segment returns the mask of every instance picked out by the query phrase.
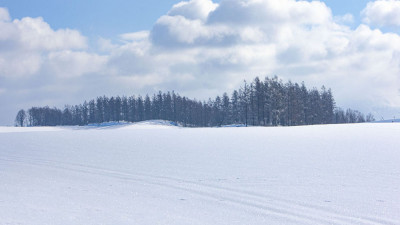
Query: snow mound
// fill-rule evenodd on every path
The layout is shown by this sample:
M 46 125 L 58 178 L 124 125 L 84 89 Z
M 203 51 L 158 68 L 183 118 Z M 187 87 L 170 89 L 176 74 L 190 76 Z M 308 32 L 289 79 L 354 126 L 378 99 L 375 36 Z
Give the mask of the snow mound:
M 124 121 L 115 122 L 117 121 L 110 122 L 106 122 L 98 124 L 90 124 L 86 126 L 82 127 L 77 127 L 77 129 L 89 129 L 93 128 L 98 129 L 156 129 L 171 128 L 181 126 L 177 123 L 172 121 L 162 120 L 147 120 L 145 121 L 137 122 L 133 123 Z
M 131 122 L 121 121 L 112 121 L 110 122 L 96 123 L 87 125 L 82 127 L 77 127 L 75 128 L 82 129 L 88 129 L 93 128 L 97 129 L 114 128 L 122 127 L 130 125 L 132 125 L 132 123 Z
M 162 120 L 146 120 L 148 121 L 135 122 L 135 123 L 123 121 L 115 121 L 100 123 L 96 123 L 83 126 L 57 126 L 51 127 L 53 126 L 33 127 L 16 127 L 0 126 L 0 133 L 4 133 L 27 132 L 38 132 L 51 131 L 74 130 L 81 130 L 104 129 L 163 129 L 170 128 L 183 127 L 177 123 L 172 121 Z
M 177 123 L 172 121 L 162 120 L 146 120 L 148 121 L 143 121 L 130 124 L 132 125 L 122 127 L 121 129 L 163 129 L 176 128 L 181 126 Z

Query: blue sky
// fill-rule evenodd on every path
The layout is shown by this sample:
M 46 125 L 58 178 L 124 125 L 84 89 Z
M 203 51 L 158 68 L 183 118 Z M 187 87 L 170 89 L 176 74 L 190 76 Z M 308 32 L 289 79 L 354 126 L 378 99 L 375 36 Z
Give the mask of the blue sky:
M 54 29 L 58 29 L 67 27 L 80 30 L 82 33 L 91 37 L 113 37 L 122 33 L 150 29 L 157 19 L 168 11 L 172 5 L 178 3 L 180 0 L 149 0 L 143 1 L 134 0 L 130 1 L 124 0 L 86 0 L 82 1 L 76 0 L 18 0 L 0 0 L 0 6 L 7 7 L 13 18 L 32 17 L 43 17 Z
M 180 0 L 148 0 L 144 1 L 132 0 L 83 0 L 85 1 L 73 0 L 0 0 L 0 7 L 7 7 L 13 18 L 34 17 L 42 17 L 55 29 L 66 28 L 79 29 L 83 34 L 93 38 L 101 37 L 114 38 L 119 34 L 150 29 L 158 18 L 168 12 L 173 4 L 180 3 Z M 360 12 L 366 5 L 369 0 L 325 0 L 324 2 L 330 7 L 335 15 L 343 15 L 347 13 L 353 14 L 356 24 L 360 22 Z
M 331 8 L 334 14 L 338 15 L 342 15 L 348 13 L 352 13 L 353 15 L 358 17 L 362 9 L 364 9 L 366 5 L 369 1 L 367 0 L 325 0 L 326 5 Z
M 249 80 L 259 77 L 278 75 L 283 81 L 305 82 L 308 87 L 319 87 L 323 85 L 332 88 L 338 106 L 373 113 L 377 119 L 400 117 L 400 0 L 380 0 L 376 1 L 356 0 L 297 1 L 293 0 L 190 0 L 185 1 L 171 0 L 156 1 L 88 0 L 51 0 L 0 0 L 0 106 L 0 125 L 12 125 L 17 111 L 35 106 L 51 106 L 62 107 L 66 104 L 78 104 L 101 95 L 142 95 L 172 90 L 192 98 L 205 99 L 238 88 L 244 79 Z

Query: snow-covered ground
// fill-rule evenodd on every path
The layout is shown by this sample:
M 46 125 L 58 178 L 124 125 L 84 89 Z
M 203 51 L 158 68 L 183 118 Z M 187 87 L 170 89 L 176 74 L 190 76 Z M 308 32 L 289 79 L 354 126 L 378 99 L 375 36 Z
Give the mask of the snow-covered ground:
M 105 126 L 38 128 L 22 128 L 0 127 L 0 225 L 86 224 L 140 224 L 152 225 L 163 224 L 195 224 L 204 225 L 228 224 L 400 224 L 400 123 L 381 123 L 292 127 L 251 128 L 239 127 L 211 128 L 182 128 L 158 121 L 135 124 L 112 124 Z

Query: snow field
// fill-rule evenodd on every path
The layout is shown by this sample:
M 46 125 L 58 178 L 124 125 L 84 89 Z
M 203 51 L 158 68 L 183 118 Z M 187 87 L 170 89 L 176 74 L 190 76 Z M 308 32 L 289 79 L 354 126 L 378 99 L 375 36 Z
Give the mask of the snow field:
M 11 224 L 400 224 L 400 124 L 362 124 L 291 127 L 271 127 L 181 128 L 161 121 L 125 124 L 96 127 L 18 128 L 0 127 L 0 225 Z

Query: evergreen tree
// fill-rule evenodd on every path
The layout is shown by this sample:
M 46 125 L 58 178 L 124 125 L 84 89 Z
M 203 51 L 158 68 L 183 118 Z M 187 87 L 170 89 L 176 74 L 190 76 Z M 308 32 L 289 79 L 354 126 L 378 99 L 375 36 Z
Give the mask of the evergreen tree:
M 240 105 L 239 92 L 236 90 L 234 90 L 232 94 L 231 101 L 231 122 L 235 124 L 237 124 L 241 122 L 240 119 Z
M 123 96 L 121 99 L 122 102 L 121 111 L 122 114 L 121 117 L 123 121 L 129 121 L 129 111 L 128 100 L 126 96 Z
M 149 95 L 147 95 L 145 96 L 144 105 L 144 119 L 146 120 L 155 119 L 154 115 L 152 115 L 152 109 L 151 111 L 152 106 L 151 101 Z
M 144 105 L 142 97 L 141 98 L 140 94 L 137 100 L 137 115 L 138 121 L 143 121 L 144 119 Z
M 218 96 L 212 101 L 211 97 L 208 102 L 182 97 L 174 92 L 164 93 L 160 91 L 151 98 L 147 94 L 144 98 L 132 96 L 128 98 L 118 96 L 109 98 L 104 96 L 73 106 L 65 106 L 63 110 L 47 107 L 32 107 L 27 112 L 20 110 L 17 114 L 15 121 L 16 126 L 25 126 L 85 125 L 89 123 L 98 123 L 123 120 L 133 122 L 152 119 L 159 119 L 170 120 L 181 123 L 185 126 L 220 126 L 232 123 L 257 126 L 284 126 L 337 123 L 356 123 L 374 121 L 373 115 L 369 113 L 366 117 L 360 112 L 352 109 L 342 110 L 336 106 L 331 90 L 323 86 L 320 91 L 315 88 L 308 90 L 303 81 L 301 85 L 290 82 L 284 83 L 275 76 L 271 79 L 267 77 L 262 81 L 257 77 L 250 83 L 245 82 L 238 90 L 234 90 L 230 99 L 227 93 L 223 93 L 222 97 Z
M 230 100 L 226 92 L 225 92 L 222 97 L 222 101 L 221 105 L 222 115 L 223 120 L 222 124 L 231 124 L 231 105 Z
M 128 115 L 129 113 L 128 117 L 128 121 L 133 122 L 139 121 L 138 120 L 137 112 L 136 105 L 137 105 L 136 101 L 135 96 L 131 96 L 130 98 L 129 96 L 128 103 L 128 112 L 129 110 Z

